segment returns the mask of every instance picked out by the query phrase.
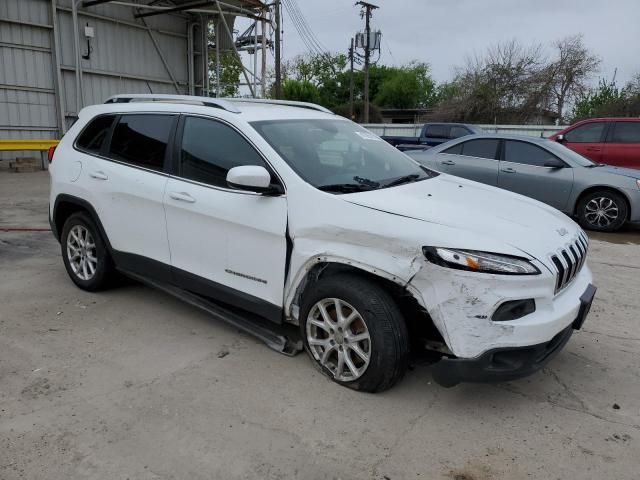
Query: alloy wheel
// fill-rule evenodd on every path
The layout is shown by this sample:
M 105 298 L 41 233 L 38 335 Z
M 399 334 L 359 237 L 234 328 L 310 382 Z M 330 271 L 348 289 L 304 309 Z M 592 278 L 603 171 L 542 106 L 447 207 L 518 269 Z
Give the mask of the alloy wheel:
M 316 302 L 311 309 L 307 318 L 306 329 L 307 342 L 313 357 L 339 381 L 352 381 L 358 379 L 365 373 L 371 358 L 371 340 L 368 328 L 361 314 L 350 304 L 337 298 L 326 298 Z
M 585 219 L 591 224 L 598 227 L 607 227 L 617 220 L 619 215 L 619 208 L 615 201 L 608 197 L 597 197 L 590 200 L 585 207 Z
M 76 225 L 71 228 L 67 237 L 66 249 L 68 261 L 72 271 L 80 279 L 86 281 L 90 280 L 95 274 L 98 265 L 98 261 L 95 242 L 93 237 L 87 228 L 81 225 Z

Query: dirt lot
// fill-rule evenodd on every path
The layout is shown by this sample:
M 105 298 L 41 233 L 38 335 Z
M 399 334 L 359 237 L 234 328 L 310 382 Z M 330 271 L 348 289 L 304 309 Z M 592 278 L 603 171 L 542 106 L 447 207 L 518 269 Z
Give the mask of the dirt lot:
M 277 354 L 255 340 L 166 295 L 133 283 L 105 293 L 89 294 L 74 287 L 63 269 L 58 245 L 49 232 L 2 231 L 3 227 L 46 227 L 48 173 L 14 174 L 0 171 L 0 479 L 210 479 L 215 478 L 394 479 L 637 479 L 640 448 L 640 328 L 637 312 L 640 307 L 640 235 L 637 231 L 593 237 L 589 260 L 599 288 L 594 308 L 584 327 L 547 369 L 527 379 L 502 385 L 463 385 L 448 390 L 433 384 L 429 366 L 416 367 L 394 390 L 378 395 L 360 394 L 338 386 L 318 374 L 304 354 L 291 359 Z

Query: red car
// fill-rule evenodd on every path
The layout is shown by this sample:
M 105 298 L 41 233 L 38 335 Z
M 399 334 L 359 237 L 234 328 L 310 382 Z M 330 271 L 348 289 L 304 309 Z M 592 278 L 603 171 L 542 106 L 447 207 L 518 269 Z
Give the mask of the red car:
M 603 163 L 615 166 L 640 169 L 640 118 L 620 117 L 622 118 L 596 118 L 580 121 L 553 135 L 549 138 L 558 142 L 597 163 Z

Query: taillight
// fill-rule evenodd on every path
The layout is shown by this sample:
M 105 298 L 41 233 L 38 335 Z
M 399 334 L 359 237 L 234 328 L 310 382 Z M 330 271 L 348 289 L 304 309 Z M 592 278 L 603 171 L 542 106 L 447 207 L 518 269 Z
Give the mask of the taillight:
M 57 146 L 51 146 L 48 150 L 48 159 L 49 163 L 51 163 L 53 159 L 54 154 L 56 147 Z

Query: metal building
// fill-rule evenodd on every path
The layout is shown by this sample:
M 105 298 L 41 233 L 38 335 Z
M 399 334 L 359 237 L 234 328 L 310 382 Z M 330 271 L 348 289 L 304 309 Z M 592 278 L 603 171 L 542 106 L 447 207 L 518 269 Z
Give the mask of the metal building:
M 243 66 L 243 83 L 253 95 L 258 95 L 260 83 L 264 92 L 264 70 L 267 36 L 272 23 L 267 19 L 268 7 L 260 0 L 125 0 L 0 0 L 0 139 L 36 139 L 59 138 L 72 123 L 83 106 L 102 102 L 111 95 L 119 93 L 179 93 L 201 95 L 216 94 L 209 87 L 209 51 L 240 50 L 248 51 L 254 56 L 248 67 Z M 251 37 L 236 40 L 232 34 L 236 16 L 252 19 L 253 28 Z M 18 156 L 15 152 L 0 152 L 0 159 Z M 258 54 L 262 55 L 260 73 L 258 66 Z

